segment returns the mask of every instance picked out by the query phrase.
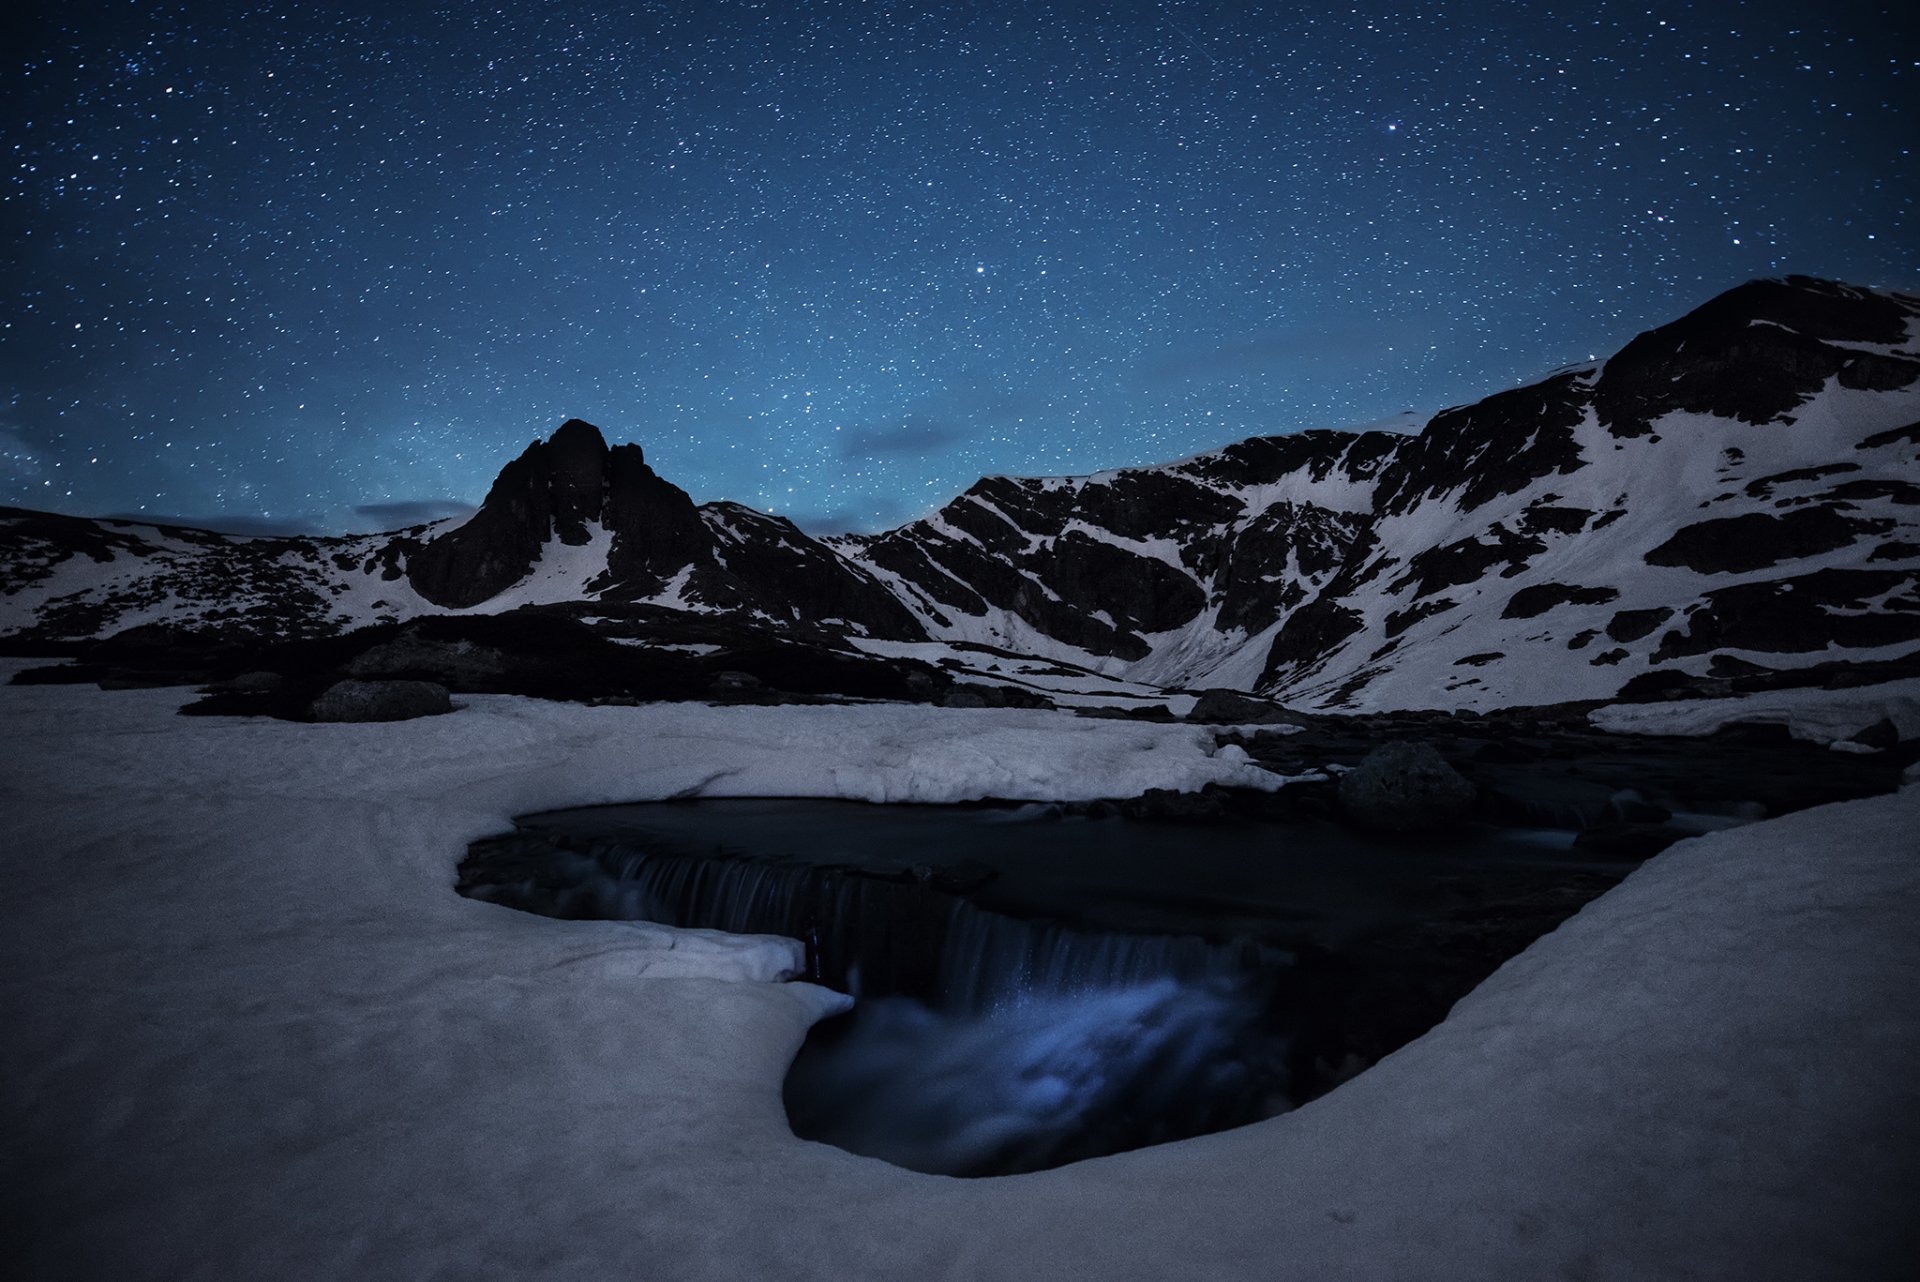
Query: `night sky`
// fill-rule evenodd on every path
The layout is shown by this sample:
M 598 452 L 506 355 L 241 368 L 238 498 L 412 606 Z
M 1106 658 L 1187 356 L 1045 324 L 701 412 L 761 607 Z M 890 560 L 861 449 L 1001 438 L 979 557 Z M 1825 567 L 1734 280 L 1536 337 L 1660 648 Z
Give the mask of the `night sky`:
M 756 3 L 388 5 L 35 4 L 0 34 L 6 311 L 0 327 L 0 502 L 93 515 L 142 513 L 245 529 L 383 529 L 478 502 L 502 462 L 570 415 L 594 421 L 700 500 L 730 497 L 822 529 L 876 529 L 921 514 L 984 473 L 1055 474 L 1175 458 L 1252 434 L 1363 423 L 1469 400 L 1613 348 L 1745 278 L 1799 272 L 1909 290 L 1920 284 L 1914 146 L 1920 142 L 1920 46 L 1907 5 L 1581 3 L 1553 19 L 1542 4 Z

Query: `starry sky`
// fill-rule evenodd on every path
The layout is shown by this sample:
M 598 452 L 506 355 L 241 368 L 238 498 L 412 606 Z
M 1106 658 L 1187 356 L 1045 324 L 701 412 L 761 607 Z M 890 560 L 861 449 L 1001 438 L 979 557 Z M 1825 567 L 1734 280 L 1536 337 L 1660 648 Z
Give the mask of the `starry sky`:
M 242 530 L 384 529 L 476 504 L 501 464 L 570 415 L 594 421 L 700 500 L 734 498 L 821 531 L 883 528 L 924 513 L 984 473 L 1057 474 L 1173 459 L 1249 435 L 1366 423 L 1470 400 L 1598 354 L 1749 277 L 1798 272 L 1905 290 L 1920 286 L 1920 41 L 1908 6 L 1847 3 L 1394 3 L 889 3 L 878 0 L 326 5 L 75 1 L 14 14 L 1 32 L 0 503 L 92 515 L 140 513 Z

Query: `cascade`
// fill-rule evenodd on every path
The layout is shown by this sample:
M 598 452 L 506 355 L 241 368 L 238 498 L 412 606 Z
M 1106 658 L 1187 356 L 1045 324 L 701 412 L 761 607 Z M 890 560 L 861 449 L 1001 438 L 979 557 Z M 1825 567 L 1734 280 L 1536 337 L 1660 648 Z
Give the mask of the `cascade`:
M 921 1171 L 973 1176 L 1036 1170 L 1257 1121 L 1306 1102 L 1426 1029 L 1487 973 L 1626 871 L 1595 868 L 1535 833 L 1484 834 L 1455 848 L 1391 849 L 1313 825 L 1187 826 L 1069 818 L 1048 807 L 968 808 L 747 799 L 614 807 L 525 817 L 515 833 L 474 843 L 461 869 L 460 890 L 475 897 L 558 917 L 644 919 L 676 926 L 786 936 L 805 943 L 805 978 L 854 995 L 852 1012 L 817 1024 L 794 1060 L 784 1091 L 794 1133 Z

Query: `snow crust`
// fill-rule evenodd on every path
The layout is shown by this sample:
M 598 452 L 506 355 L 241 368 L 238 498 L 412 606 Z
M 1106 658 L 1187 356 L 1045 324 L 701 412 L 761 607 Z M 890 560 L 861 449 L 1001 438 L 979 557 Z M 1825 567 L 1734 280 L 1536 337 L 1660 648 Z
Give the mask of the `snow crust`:
M 1907 1193 L 1920 1179 L 1920 865 L 1912 857 L 1920 788 L 1683 842 L 1509 964 L 1434 1031 L 1317 1103 L 1240 1131 L 999 1181 L 925 1177 L 791 1137 L 780 1106 L 780 1080 L 809 1023 L 838 1002 L 818 987 L 770 982 L 797 960 L 793 944 L 631 924 L 555 922 L 459 898 L 450 883 L 465 842 L 528 810 L 654 796 L 782 791 L 849 796 L 1090 795 L 1143 785 L 1245 779 L 1250 769 L 1194 730 L 1007 710 L 587 708 L 489 696 L 443 717 L 378 727 L 174 717 L 182 692 L 0 687 L 0 802 L 7 817 L 0 951 L 0 1177 L 12 1196 L 0 1250 L 24 1277 L 1437 1279 L 1897 1277 L 1915 1245 Z
M 1791 689 L 1723 698 L 1603 706 L 1588 714 L 1591 723 L 1613 732 L 1703 737 L 1736 722 L 1785 725 L 1796 739 L 1829 744 L 1845 740 L 1886 718 L 1892 720 L 1902 739 L 1920 737 L 1920 678 L 1841 690 Z

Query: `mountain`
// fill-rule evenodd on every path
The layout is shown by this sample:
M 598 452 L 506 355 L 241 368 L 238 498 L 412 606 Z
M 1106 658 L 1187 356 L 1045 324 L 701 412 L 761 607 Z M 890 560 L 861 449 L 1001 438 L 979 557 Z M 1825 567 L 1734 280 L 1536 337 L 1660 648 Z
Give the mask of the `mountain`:
M 649 468 L 638 445 L 607 447 L 598 430 L 575 419 L 507 465 L 474 516 L 383 535 L 338 539 L 255 538 L 0 509 L 0 632 L 14 647 L 55 646 L 145 623 L 315 637 L 382 619 L 593 601 L 609 612 L 645 606 L 877 643 L 979 643 L 1164 685 L 1237 687 L 1314 708 L 1489 707 L 1607 698 L 1705 679 L 1910 657 L 1920 636 L 1920 299 L 1800 277 L 1743 284 L 1598 362 L 1437 415 L 1418 433 L 1310 431 L 1248 440 L 1176 463 L 1072 478 L 986 478 L 927 518 L 879 535 L 812 539 L 786 521 L 730 503 L 699 505 Z

